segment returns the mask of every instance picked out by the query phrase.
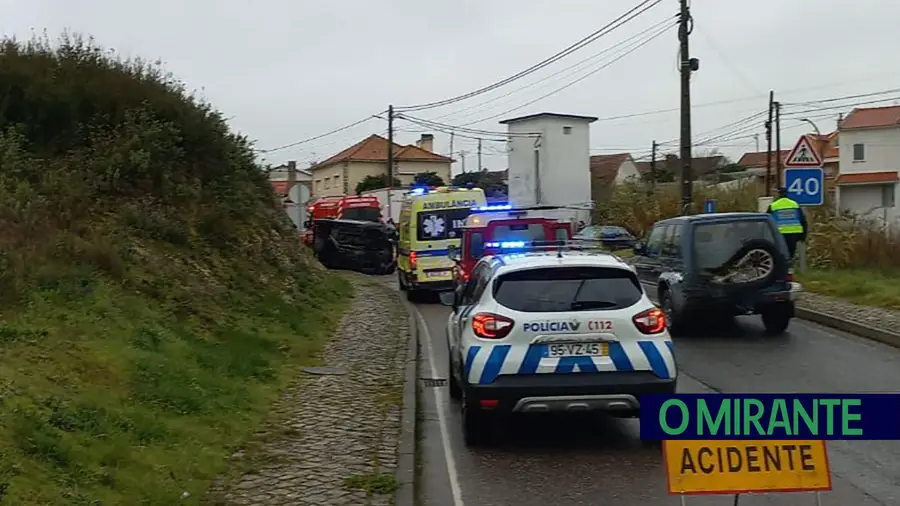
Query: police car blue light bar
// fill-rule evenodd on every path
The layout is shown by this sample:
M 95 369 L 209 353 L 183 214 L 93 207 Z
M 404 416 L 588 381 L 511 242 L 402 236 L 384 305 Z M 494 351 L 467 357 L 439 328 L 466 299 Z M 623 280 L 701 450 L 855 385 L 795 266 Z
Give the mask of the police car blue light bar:
M 498 211 L 511 210 L 514 208 L 508 204 L 501 204 L 497 205 L 488 205 L 472 208 L 476 211 L 488 212 L 491 211 Z
M 523 248 L 527 245 L 525 241 L 502 241 L 500 242 L 486 242 L 484 247 L 489 248 L 512 249 Z
M 423 188 L 412 188 L 409 193 L 416 195 L 421 195 L 425 193 L 426 193 L 427 189 Z

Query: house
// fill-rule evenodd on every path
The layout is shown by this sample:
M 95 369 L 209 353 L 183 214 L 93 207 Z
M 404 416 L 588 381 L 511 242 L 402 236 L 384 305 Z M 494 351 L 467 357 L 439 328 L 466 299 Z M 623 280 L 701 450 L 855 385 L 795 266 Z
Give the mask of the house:
M 290 191 L 295 184 L 304 184 L 311 192 L 312 176 L 311 172 L 301 169 L 297 170 L 296 161 L 289 161 L 284 164 L 271 168 L 268 173 L 269 179 L 274 191 L 278 196 L 285 197 L 289 195 Z
M 811 141 L 813 147 L 822 159 L 825 178 L 831 180 L 835 179 L 838 176 L 840 163 L 838 137 L 839 139 L 839 132 L 837 130 L 828 134 L 806 134 L 807 138 Z
M 737 165 L 744 168 L 746 174 L 754 178 L 754 182 L 764 189 L 766 184 L 769 156 L 768 151 L 761 151 L 757 152 L 745 152 L 738 161 Z M 772 151 L 771 162 L 771 183 L 773 187 L 776 186 L 777 175 L 778 157 L 781 158 L 782 168 L 790 152 L 790 150 Z
M 862 217 L 875 219 L 887 224 L 896 224 L 900 216 L 896 206 L 900 168 L 900 106 L 857 108 L 839 123 L 839 139 L 843 149 L 838 150 L 840 171 L 837 180 L 837 199 L 839 209 Z
M 602 184 L 620 184 L 629 180 L 639 180 L 640 178 L 636 163 L 630 153 L 618 153 L 620 154 L 600 155 L 594 155 L 590 157 L 590 166 L 592 186 L 596 180 Z
M 289 161 L 284 164 L 270 169 L 268 174 L 270 183 L 276 196 L 281 202 L 287 214 L 298 228 L 302 228 L 306 220 L 306 204 L 310 197 L 311 192 L 312 176 L 308 171 L 296 169 L 296 161 Z
M 378 135 L 371 135 L 358 143 L 309 168 L 313 181 L 312 198 L 326 196 L 354 194 L 357 184 L 368 176 L 387 176 L 388 140 Z M 416 175 L 425 172 L 434 172 L 446 183 L 450 183 L 452 158 L 433 153 L 433 134 L 422 134 L 421 138 L 413 145 L 405 146 L 393 143 L 394 169 L 393 174 L 405 187 L 413 184 Z

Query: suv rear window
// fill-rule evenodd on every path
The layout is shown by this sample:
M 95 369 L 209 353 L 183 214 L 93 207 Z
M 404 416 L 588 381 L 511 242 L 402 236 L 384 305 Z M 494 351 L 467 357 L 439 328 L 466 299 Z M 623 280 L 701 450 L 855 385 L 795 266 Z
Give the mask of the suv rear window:
M 754 239 L 763 239 L 773 243 L 780 248 L 780 242 L 776 240 L 773 228 L 768 220 L 761 219 L 757 220 L 745 220 L 726 222 L 699 224 L 695 225 L 693 236 L 695 258 L 697 263 L 697 267 L 701 269 L 716 269 L 726 262 L 748 241 Z
M 642 299 L 643 291 L 637 278 L 633 272 L 624 269 L 596 267 L 551 267 L 512 272 L 501 276 L 495 281 L 493 296 L 498 303 L 512 310 L 523 312 L 555 312 L 589 310 L 612 310 L 630 307 Z

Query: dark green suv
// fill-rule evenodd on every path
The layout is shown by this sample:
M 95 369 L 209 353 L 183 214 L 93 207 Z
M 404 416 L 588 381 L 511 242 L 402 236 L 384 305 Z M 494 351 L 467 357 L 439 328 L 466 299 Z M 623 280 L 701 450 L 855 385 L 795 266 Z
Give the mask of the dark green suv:
M 656 223 L 645 240 L 636 244 L 633 264 L 642 282 L 655 288 L 659 303 L 666 314 L 671 334 L 679 333 L 687 324 L 700 323 L 722 316 L 759 314 L 769 334 L 780 334 L 785 331 L 794 315 L 794 287 L 787 246 L 770 215 L 763 213 L 718 213 L 671 218 Z

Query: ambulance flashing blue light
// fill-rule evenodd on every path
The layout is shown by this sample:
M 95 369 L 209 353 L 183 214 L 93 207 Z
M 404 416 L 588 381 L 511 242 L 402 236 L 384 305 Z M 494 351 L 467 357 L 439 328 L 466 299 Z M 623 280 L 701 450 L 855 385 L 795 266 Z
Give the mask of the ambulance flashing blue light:
M 426 193 L 427 192 L 427 188 L 423 188 L 419 187 L 420 188 L 414 188 L 410 190 L 410 193 L 414 195 L 422 195 Z

